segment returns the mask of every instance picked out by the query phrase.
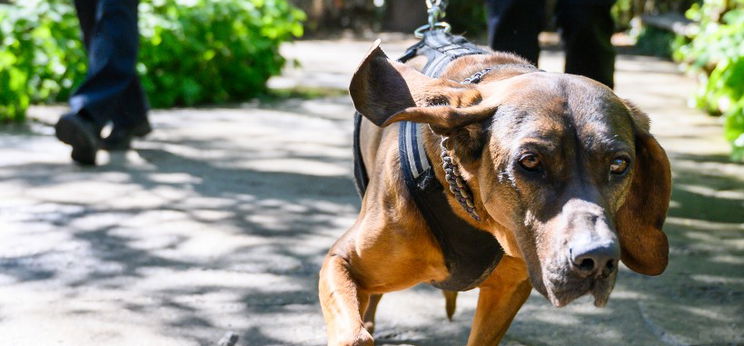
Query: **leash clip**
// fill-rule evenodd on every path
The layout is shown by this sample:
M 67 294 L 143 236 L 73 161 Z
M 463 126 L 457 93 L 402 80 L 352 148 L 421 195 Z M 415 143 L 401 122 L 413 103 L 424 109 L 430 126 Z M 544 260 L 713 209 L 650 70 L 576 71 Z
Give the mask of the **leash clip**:
M 414 36 L 419 39 L 423 37 L 425 32 L 427 31 L 439 29 L 443 30 L 445 33 L 449 33 L 451 30 L 451 25 L 445 22 L 437 22 L 433 27 L 428 24 L 423 25 L 418 28 L 414 31 Z
M 448 0 L 426 0 L 428 19 L 428 24 L 422 25 L 414 31 L 414 36 L 417 38 L 422 38 L 425 31 L 440 29 L 447 33 L 451 32 L 451 27 L 448 23 L 438 21 L 446 15 L 445 11 L 448 4 Z

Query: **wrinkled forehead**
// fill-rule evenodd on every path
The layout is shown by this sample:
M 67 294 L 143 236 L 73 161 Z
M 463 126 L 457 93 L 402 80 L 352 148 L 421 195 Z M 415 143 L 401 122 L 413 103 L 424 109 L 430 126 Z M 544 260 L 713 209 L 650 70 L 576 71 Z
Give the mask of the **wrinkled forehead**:
M 515 77 L 502 82 L 499 98 L 499 106 L 495 115 L 493 124 L 494 130 L 501 129 L 504 136 L 511 139 L 541 138 L 550 139 L 567 136 L 577 136 L 588 145 L 595 143 L 610 145 L 614 142 L 631 142 L 633 137 L 633 127 L 628 108 L 624 104 L 610 89 L 601 84 L 587 78 L 572 75 L 542 72 L 537 72 Z

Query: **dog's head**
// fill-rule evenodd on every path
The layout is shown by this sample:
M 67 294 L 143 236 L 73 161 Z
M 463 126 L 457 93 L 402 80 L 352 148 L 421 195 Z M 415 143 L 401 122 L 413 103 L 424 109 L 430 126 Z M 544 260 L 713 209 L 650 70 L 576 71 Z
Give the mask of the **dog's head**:
M 671 173 L 666 153 L 649 133 L 649 119 L 636 108 L 618 97 L 608 88 L 587 78 L 572 75 L 524 70 L 524 65 L 518 64 L 490 73 L 478 85 L 463 85 L 447 78 L 430 79 L 408 66 L 392 61 L 375 45 L 354 75 L 350 90 L 356 109 L 379 127 L 403 120 L 427 123 L 436 134 L 449 137 L 462 170 L 476 197 L 478 206 L 499 229 L 507 229 L 527 264 L 533 286 L 557 306 L 562 306 L 587 293 L 593 294 L 597 307 L 605 304 L 614 285 L 620 258 L 631 270 L 648 275 L 658 275 L 665 269 L 668 259 L 668 242 L 661 229 L 667 212 L 671 190 Z M 456 69 L 473 69 L 472 63 L 456 63 L 442 75 L 458 75 Z M 498 55 L 488 59 L 522 61 L 516 57 Z

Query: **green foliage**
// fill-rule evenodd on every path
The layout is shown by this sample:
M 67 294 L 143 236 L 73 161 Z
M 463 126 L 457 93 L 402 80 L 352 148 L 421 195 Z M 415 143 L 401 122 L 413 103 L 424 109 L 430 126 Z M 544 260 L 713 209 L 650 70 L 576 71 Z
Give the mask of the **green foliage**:
M 617 0 L 613 6 L 612 5 L 611 14 L 616 28 L 623 30 L 625 30 L 631 27 L 631 21 L 635 15 L 632 0 Z
M 713 114 L 723 114 L 726 139 L 732 143 L 734 159 L 744 160 L 744 0 L 711 0 L 699 5 L 694 5 L 686 14 L 690 19 L 700 21 L 700 32 L 687 42 L 680 42 L 673 55 L 675 59 L 685 64 L 689 70 L 700 74 L 703 82 L 695 98 L 696 106 Z
M 53 101 L 58 97 L 67 97 L 75 81 L 85 73 L 83 45 L 78 38 L 78 25 L 71 5 L 65 2 L 43 1 L 29 1 L 22 6 L 10 5 L 0 5 L 0 120 L 22 120 L 30 103 L 35 102 Z
M 450 1 L 447 8 L 445 21 L 451 24 L 454 32 L 458 34 L 464 34 L 469 37 L 473 37 L 487 34 L 486 15 L 485 6 L 483 1 Z
M 615 26 L 618 31 L 627 30 L 633 26 L 632 21 L 639 18 L 644 15 L 654 15 L 675 13 L 682 14 L 694 4 L 703 2 L 703 0 L 658 0 L 648 1 L 626 0 L 616 0 L 612 8 L 611 13 L 615 22 Z
M 304 13 L 289 5 L 286 0 L 143 0 L 140 5 L 141 43 L 138 70 L 142 78 L 143 86 L 153 106 L 160 107 L 214 103 L 250 98 L 265 91 L 265 82 L 270 76 L 278 74 L 286 61 L 278 53 L 279 43 L 303 34 L 302 22 L 305 18 Z M 85 75 L 85 53 L 81 42 L 79 25 L 70 0 L 25 0 L 13 5 L 0 5 L 0 120 L 22 120 L 29 103 L 66 100 Z
M 665 58 L 671 58 L 675 46 L 676 38 L 675 34 L 671 32 L 653 27 L 643 27 L 638 34 L 634 48 L 636 53 L 640 54 L 660 57 Z
M 280 43 L 303 33 L 301 22 L 305 18 L 302 12 L 292 7 L 284 0 L 151 0 L 140 5 L 141 45 L 139 71 L 143 76 L 143 86 L 150 98 L 151 104 L 156 107 L 166 107 L 176 105 L 189 105 L 247 99 L 265 91 L 265 82 L 269 77 L 279 74 L 285 61 L 278 52 Z

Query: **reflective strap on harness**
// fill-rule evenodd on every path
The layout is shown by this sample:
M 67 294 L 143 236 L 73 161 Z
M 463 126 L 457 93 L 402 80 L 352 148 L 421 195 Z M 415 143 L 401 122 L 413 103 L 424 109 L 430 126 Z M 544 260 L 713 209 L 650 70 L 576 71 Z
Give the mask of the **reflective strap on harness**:
M 399 61 L 404 62 L 417 55 L 425 55 L 428 61 L 422 72 L 429 77 L 436 78 L 443 72 L 444 68 L 457 58 L 468 55 L 489 53 L 459 36 L 454 36 L 443 30 L 433 30 L 424 33 L 422 40 L 408 49 Z M 407 136 L 400 136 L 401 144 L 406 146 L 406 151 L 414 179 L 418 177 L 431 167 L 424 150 L 420 132 L 422 127 L 420 124 L 405 121 L 400 123 L 400 131 Z M 410 151 L 417 146 L 418 150 Z
M 436 177 L 423 145 L 422 132 L 426 127 L 412 122 L 399 122 L 399 152 L 402 175 L 408 191 L 441 249 L 449 274 L 447 278 L 439 282 L 431 282 L 436 287 L 452 291 L 467 290 L 476 287 L 490 275 L 504 254 L 503 250 L 492 234 L 474 227 L 456 215 L 449 204 L 446 191 Z M 414 57 L 424 55 L 429 60 L 422 73 L 434 78 L 438 77 L 449 63 L 462 56 L 488 53 L 459 36 L 453 36 L 441 30 L 425 31 L 422 40 L 411 46 L 398 61 L 405 62 Z M 369 181 L 361 153 L 360 140 L 361 115 L 357 111 L 355 115 L 354 144 L 354 172 L 356 185 L 361 197 L 363 197 Z
M 437 179 L 422 143 L 422 132 L 428 126 L 412 122 L 404 121 L 399 124 L 399 149 L 402 173 L 408 191 L 428 225 L 442 252 L 449 274 L 445 280 L 430 283 L 436 287 L 452 291 L 467 290 L 475 287 L 488 277 L 499 262 L 504 252 L 497 240 L 488 232 L 475 228 L 455 214 L 447 199 L 447 192 Z M 429 61 L 422 72 L 429 77 L 437 78 L 452 61 L 462 56 L 488 53 L 459 36 L 454 36 L 440 30 L 426 32 L 421 42 L 411 47 L 400 60 L 404 62 L 414 56 L 425 55 Z
M 401 144 L 406 155 L 410 169 L 414 178 L 417 178 L 432 168 L 426 156 L 420 131 L 418 124 L 411 122 L 405 121 L 400 123 L 400 132 L 404 134 L 399 137 L 404 141 Z

